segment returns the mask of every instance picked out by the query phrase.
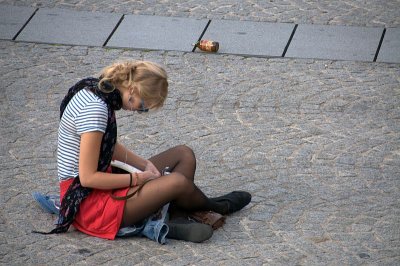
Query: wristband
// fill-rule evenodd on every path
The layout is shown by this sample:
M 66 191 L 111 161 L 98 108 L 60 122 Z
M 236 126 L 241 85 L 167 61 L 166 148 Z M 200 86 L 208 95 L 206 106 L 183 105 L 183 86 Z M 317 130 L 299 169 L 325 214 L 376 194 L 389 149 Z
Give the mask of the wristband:
M 133 173 L 135 174 L 135 177 L 134 186 L 136 186 L 138 182 L 139 177 L 138 172 Z

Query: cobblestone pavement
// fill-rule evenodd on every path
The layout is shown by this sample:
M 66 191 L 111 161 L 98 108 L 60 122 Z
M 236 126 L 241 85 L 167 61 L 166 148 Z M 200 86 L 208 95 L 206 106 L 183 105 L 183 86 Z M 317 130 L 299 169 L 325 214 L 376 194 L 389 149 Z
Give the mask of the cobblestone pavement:
M 397 265 L 400 260 L 399 218 L 400 128 L 400 65 L 389 64 L 254 58 L 171 52 L 151 52 L 97 48 L 45 45 L 0 41 L 2 78 L 0 103 L 1 121 L 1 160 L 0 263 L 5 264 L 90 264 L 120 265 L 125 264 L 154 265 L 295 265 L 333 264 L 338 265 Z M 174 145 L 186 144 L 192 147 L 198 156 L 197 184 L 212 196 L 239 188 L 250 191 L 254 196 L 252 203 L 242 211 L 229 217 L 225 226 L 216 232 L 210 240 L 202 244 L 174 241 L 162 246 L 146 239 L 138 238 L 107 241 L 87 236 L 74 230 L 61 236 L 32 235 L 31 230 L 48 230 L 56 217 L 43 213 L 32 200 L 31 191 L 57 192 L 55 159 L 59 103 L 68 87 L 81 77 L 92 75 L 114 60 L 131 58 L 151 60 L 164 64 L 169 72 L 171 88 L 170 96 L 164 109 L 148 115 L 134 115 L 122 111 L 118 114 L 120 141 L 147 157 Z
M 0 103 L 0 165 L 2 169 L 0 188 L 0 265 L 36 264 L 85 265 L 101 264 L 110 265 L 345 265 L 398 265 L 400 261 L 400 64 L 392 64 L 331 61 L 257 58 L 223 55 L 97 48 L 0 41 L 0 72 L 2 77 Z M 198 158 L 197 184 L 209 195 L 214 196 L 239 188 L 253 193 L 253 202 L 242 211 L 228 217 L 226 225 L 215 233 L 209 241 L 199 244 L 171 240 L 169 244 L 162 246 L 143 238 L 120 239 L 108 241 L 87 236 L 72 229 L 62 236 L 47 236 L 32 234 L 31 230 L 50 230 L 56 217 L 41 211 L 30 196 L 32 191 L 58 193 L 55 164 L 59 104 L 67 89 L 80 78 L 96 74 L 102 67 L 118 59 L 143 59 L 155 61 L 165 65 L 170 77 L 171 91 L 166 105 L 162 110 L 145 115 L 131 114 L 121 111 L 118 115 L 120 141 L 146 157 L 175 145 L 186 144 L 193 148 Z M 399 1 L 322 1 L 310 3 L 303 1 L 178 1 L 33 1 L 21 0 L 16 4 L 127 13 L 304 23 L 373 26 L 399 26 Z M 0 0 L 0 4 L 16 2 Z
M 250 0 L 215 0 L 211 1 L 197 0 L 180 1 L 172 0 L 157 1 L 153 0 L 100 0 L 22 0 L 0 0 L 0 4 L 8 4 L 39 7 L 55 7 L 79 10 L 113 12 L 128 14 L 135 14 L 169 16 L 221 19 L 244 20 L 306 24 L 329 24 L 333 25 L 395 27 L 400 25 L 400 0 L 385 0 L 381 1 L 375 0 L 340 0 L 336 1 L 326 0 L 311 1 L 299 0 L 262 0 L 258 1 Z

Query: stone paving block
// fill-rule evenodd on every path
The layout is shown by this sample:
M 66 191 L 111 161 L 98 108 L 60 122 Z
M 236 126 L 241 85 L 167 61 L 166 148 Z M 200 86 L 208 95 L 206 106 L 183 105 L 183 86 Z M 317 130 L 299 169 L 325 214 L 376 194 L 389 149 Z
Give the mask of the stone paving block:
M 145 16 L 141 15 L 126 15 L 117 29 L 107 44 L 107 46 L 114 47 L 122 47 L 155 50 L 173 50 L 190 52 L 193 48 L 192 44 L 195 43 L 208 23 L 208 20 L 200 20 L 187 18 L 173 17 Z
M 295 25 L 294 24 L 276 23 L 253 22 L 249 21 L 214 20 L 212 20 L 207 30 L 202 39 L 208 39 L 218 41 L 220 45 L 218 53 L 236 54 L 245 55 L 268 56 L 281 57 Z
M 285 57 L 311 58 L 337 60 L 373 61 L 384 28 L 337 26 L 315 25 L 299 25 L 296 31 L 286 54 Z
M 22 41 L 45 43 L 65 44 L 76 45 L 102 46 L 109 36 L 118 22 L 122 15 L 120 14 L 103 13 L 95 12 L 74 11 L 63 9 L 40 9 L 17 38 L 17 40 Z
M 399 63 L 400 63 L 400 28 L 387 28 L 386 31 L 380 51 L 377 58 L 377 62 Z
M 9 39 L 9 40 L 13 39 L 18 32 L 28 20 L 34 12 L 36 8 L 5 5 L 0 5 L 0 39 Z

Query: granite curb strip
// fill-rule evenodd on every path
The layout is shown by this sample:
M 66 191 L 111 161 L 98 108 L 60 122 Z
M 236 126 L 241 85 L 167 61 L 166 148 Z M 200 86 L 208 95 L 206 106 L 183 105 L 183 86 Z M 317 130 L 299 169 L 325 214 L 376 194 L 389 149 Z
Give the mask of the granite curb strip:
M 0 5 L 0 39 L 39 43 L 96 46 L 150 50 L 161 50 L 191 52 L 193 45 L 205 29 L 208 21 L 203 19 L 138 15 L 128 15 L 112 13 L 77 11 L 55 8 L 51 9 L 45 8 L 37 9 L 4 5 Z M 211 20 L 211 25 L 205 30 L 204 39 L 209 38 L 220 42 L 220 49 L 219 53 L 263 57 L 281 57 L 356 61 L 400 63 L 400 39 L 399 28 L 388 29 L 385 37 L 386 28 L 318 25 L 222 20 Z

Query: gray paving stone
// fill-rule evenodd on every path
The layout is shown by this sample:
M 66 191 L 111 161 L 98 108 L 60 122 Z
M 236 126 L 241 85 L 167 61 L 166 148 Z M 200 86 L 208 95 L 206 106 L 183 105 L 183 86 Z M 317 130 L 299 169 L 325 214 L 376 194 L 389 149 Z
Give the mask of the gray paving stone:
M 377 58 L 377 62 L 399 63 L 400 63 L 400 28 L 387 28 L 386 31 L 384 39 L 379 53 Z
M 123 21 L 108 42 L 106 46 L 113 47 L 122 47 L 155 50 L 173 50 L 190 52 L 193 48 L 192 44 L 196 42 L 209 20 L 201 20 L 185 18 L 133 15 L 129 15 L 124 17 Z
M 122 15 L 116 14 L 93 12 L 74 11 L 62 9 L 39 9 L 38 11 L 32 19 L 17 38 L 17 40 L 22 41 L 45 43 L 47 43 L 81 45 L 96 46 L 102 46 L 118 22 Z
M 7 5 L 2 5 L 0 8 L 0 39 L 8 39 L 10 40 L 14 38 L 18 32 L 28 20 L 37 8 L 27 7 L 22 7 Z
M 286 54 L 286 57 L 309 58 L 340 60 L 373 61 L 383 30 L 382 28 L 351 27 L 339 26 L 307 25 L 299 25 Z
M 212 20 L 205 34 L 202 39 L 208 39 L 218 41 L 220 45 L 219 53 L 224 53 L 246 55 L 254 55 L 279 57 L 282 56 L 283 52 L 293 30 L 295 24 L 273 23 L 265 23 L 246 21 L 220 20 Z
M 202 19 L 218 19 L 275 22 L 302 24 L 335 25 L 384 27 L 396 27 L 400 26 L 399 5 L 399 0 L 370 1 L 338 0 L 334 1 L 326 0 L 315 1 L 293 0 L 277 1 L 231 0 L 191 0 L 187 1 L 167 0 L 160 1 L 150 0 L 105 0 L 101 1 L 91 0 L 17 0 L 0 0 L 2 4 L 23 5 L 37 7 L 53 7 L 77 10 L 111 12 L 127 14 L 168 16 L 179 17 L 188 17 Z

